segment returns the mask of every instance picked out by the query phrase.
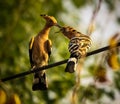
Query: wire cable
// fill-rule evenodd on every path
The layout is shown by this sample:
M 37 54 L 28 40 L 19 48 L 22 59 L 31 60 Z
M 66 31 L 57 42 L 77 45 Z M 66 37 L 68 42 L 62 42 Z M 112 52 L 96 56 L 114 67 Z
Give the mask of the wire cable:
M 67 63 L 68 59 L 66 59 L 52 64 L 46 65 L 45 66 L 33 69 L 31 69 L 27 71 L 20 73 L 17 74 L 12 76 L 7 77 L 0 79 L 0 82 L 4 82 L 7 81 L 21 77 L 31 74 L 35 72 L 41 71 L 42 70 L 46 70 L 50 68 L 54 67 Z M 107 47 L 100 48 L 98 49 L 87 53 L 86 57 L 96 54 L 101 53 L 101 52 L 109 50 L 111 47 L 109 46 L 105 46 Z M 120 42 L 118 42 L 115 48 L 114 46 L 115 49 L 116 47 L 120 46 Z

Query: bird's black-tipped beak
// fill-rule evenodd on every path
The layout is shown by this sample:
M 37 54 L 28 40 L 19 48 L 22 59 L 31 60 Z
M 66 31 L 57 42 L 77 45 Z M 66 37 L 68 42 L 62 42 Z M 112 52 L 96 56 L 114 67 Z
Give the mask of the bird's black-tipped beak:
M 57 27 L 61 29 L 60 30 L 54 33 L 58 33 L 62 31 L 61 30 L 63 27 L 56 23 L 57 24 L 53 25 Z
M 61 26 L 60 25 L 56 23 L 55 26 L 56 26 L 61 29 L 63 27 Z

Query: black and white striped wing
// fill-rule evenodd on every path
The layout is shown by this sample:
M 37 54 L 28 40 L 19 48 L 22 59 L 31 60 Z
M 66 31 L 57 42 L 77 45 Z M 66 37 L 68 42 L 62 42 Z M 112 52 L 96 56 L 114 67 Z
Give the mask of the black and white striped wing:
M 85 56 L 91 45 L 91 40 L 89 36 L 83 35 L 84 36 L 76 37 L 75 37 L 70 40 L 68 48 L 70 53 L 71 53 L 71 55 L 76 57 L 77 58 L 81 58 L 79 57 Z

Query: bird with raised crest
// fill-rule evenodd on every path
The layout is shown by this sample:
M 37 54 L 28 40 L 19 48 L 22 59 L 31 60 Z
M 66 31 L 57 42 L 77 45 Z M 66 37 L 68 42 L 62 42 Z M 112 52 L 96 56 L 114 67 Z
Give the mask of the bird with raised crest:
M 39 15 L 42 17 L 46 20 L 46 23 L 44 27 L 38 34 L 39 35 L 37 35 L 30 40 L 29 47 L 29 54 L 30 62 L 32 70 L 33 70 L 40 67 L 47 65 L 48 65 L 48 61 L 51 53 L 51 49 L 52 45 L 51 40 L 49 38 L 49 34 L 51 27 L 57 24 L 57 23 L 56 19 L 52 16 L 44 15 Z M 48 89 L 48 85 L 47 80 L 46 71 L 44 70 L 40 70 L 42 71 L 35 72 L 34 75 L 32 89 L 33 91 L 38 90 L 46 90 Z

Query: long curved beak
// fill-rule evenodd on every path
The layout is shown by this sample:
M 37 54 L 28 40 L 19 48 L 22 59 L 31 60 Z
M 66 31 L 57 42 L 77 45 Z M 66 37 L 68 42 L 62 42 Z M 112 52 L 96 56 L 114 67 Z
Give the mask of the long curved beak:
M 63 27 L 59 25 L 60 24 L 56 24 L 54 25 L 61 29 Z
M 63 27 L 56 23 L 57 24 L 53 25 L 57 27 L 61 29 L 60 30 L 54 33 L 58 33 L 62 31 L 61 30 Z

